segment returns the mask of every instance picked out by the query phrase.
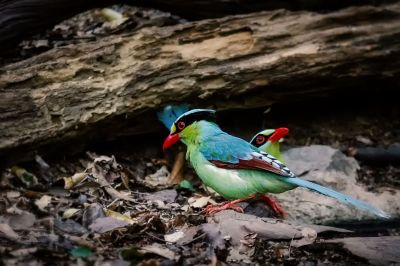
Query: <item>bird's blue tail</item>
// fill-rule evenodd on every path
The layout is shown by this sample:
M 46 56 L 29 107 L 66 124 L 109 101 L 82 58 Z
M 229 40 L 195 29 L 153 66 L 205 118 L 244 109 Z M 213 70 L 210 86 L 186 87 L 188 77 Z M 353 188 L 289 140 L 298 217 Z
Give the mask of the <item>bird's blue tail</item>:
M 343 203 L 348 204 L 360 209 L 366 210 L 382 218 L 386 218 L 387 219 L 391 217 L 383 211 L 368 204 L 364 202 L 343 194 L 326 187 L 319 185 L 315 183 L 295 177 L 293 178 L 289 178 L 285 179 L 286 182 L 315 191 L 319 193 L 327 196 L 332 197 Z
M 170 129 L 172 125 L 178 117 L 189 110 L 189 106 L 185 104 L 181 104 L 183 105 L 169 105 L 165 107 L 162 111 L 158 112 L 158 119 L 168 128 L 166 129 Z

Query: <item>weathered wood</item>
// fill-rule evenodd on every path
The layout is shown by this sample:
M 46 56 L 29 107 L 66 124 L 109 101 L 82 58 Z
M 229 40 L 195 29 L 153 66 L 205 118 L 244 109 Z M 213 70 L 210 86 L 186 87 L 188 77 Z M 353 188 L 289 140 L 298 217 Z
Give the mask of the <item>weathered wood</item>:
M 26 154 L 35 149 L 63 141 L 76 140 L 77 136 L 81 141 L 106 138 L 153 131 L 158 128 L 150 122 L 156 120 L 154 111 L 165 104 L 183 101 L 199 106 L 211 105 L 220 109 L 258 107 L 300 96 L 307 97 L 316 93 L 326 93 L 343 89 L 367 89 L 369 83 L 391 84 L 391 88 L 398 89 L 400 72 L 400 3 L 381 7 L 355 7 L 327 14 L 281 11 L 257 13 L 189 23 L 163 28 L 148 28 L 129 35 L 106 38 L 94 43 L 83 44 L 55 49 L 30 59 L 4 67 L 0 72 L 0 153 L 7 158 L 22 151 Z
M 128 0 L 99 0 L 95 1 L 57 0 L 0 0 L 0 48 L 0 54 L 4 54 L 7 48 L 12 48 L 20 41 L 44 30 L 49 29 L 57 23 L 78 13 L 97 7 L 101 7 L 112 4 L 123 3 L 144 7 L 148 7 L 163 10 L 190 20 L 197 19 L 220 17 L 229 14 L 241 14 L 265 10 L 270 10 L 282 8 L 293 10 L 331 10 L 354 5 L 380 4 L 394 1 L 392 0 L 350 0 L 346 1 L 326 0 L 310 0 L 306 1 L 300 0 L 286 0 L 282 1 L 274 0 L 198 0 L 194 1 L 176 0 L 152 0 L 148 1 Z

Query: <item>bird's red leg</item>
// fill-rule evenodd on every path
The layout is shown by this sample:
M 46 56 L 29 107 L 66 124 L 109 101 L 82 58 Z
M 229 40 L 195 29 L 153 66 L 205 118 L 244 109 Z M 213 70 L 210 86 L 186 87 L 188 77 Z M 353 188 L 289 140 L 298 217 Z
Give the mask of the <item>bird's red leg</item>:
M 245 198 L 241 199 L 239 199 L 231 201 L 225 202 L 215 205 L 209 205 L 201 211 L 207 214 L 211 214 L 224 210 L 228 209 L 232 209 L 238 212 L 244 213 L 242 212 L 244 212 L 242 208 L 238 206 L 236 206 L 236 204 L 241 202 L 246 201 L 250 199 L 254 199 L 255 197 L 255 195 Z
M 278 203 L 275 199 L 269 196 L 265 195 L 261 195 L 260 198 L 263 201 L 272 208 L 275 213 L 281 217 L 283 217 L 283 218 L 287 216 L 286 212 L 284 210 Z

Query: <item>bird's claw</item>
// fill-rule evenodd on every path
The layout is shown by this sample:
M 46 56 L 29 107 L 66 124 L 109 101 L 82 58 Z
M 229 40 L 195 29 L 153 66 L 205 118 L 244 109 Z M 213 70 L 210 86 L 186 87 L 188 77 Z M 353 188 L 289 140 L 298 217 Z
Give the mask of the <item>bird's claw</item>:
M 207 215 L 216 213 L 223 210 L 230 209 L 242 213 L 245 211 L 239 206 L 235 205 L 235 203 L 229 202 L 225 202 L 215 205 L 209 205 L 201 211 Z
M 275 213 L 280 217 L 282 218 L 286 218 L 287 217 L 287 213 L 285 211 L 277 202 L 277 201 L 270 197 L 266 195 L 262 195 L 261 198 L 266 204 L 270 206 Z

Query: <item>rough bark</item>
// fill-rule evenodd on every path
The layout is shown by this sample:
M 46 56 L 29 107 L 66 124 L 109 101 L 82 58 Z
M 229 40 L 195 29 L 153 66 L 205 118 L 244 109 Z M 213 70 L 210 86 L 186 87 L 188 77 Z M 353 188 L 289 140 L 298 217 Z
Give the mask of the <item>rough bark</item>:
M 95 1 L 91 0 L 86 1 L 66 0 L 0 0 L 0 47 L 2 47 L 0 54 L 4 53 L 5 49 L 14 47 L 17 43 L 23 39 L 50 28 L 61 21 L 74 15 L 92 8 L 121 3 L 164 10 L 190 20 L 197 19 L 220 17 L 229 14 L 241 14 L 265 10 L 270 10 L 282 8 L 293 10 L 305 9 L 306 10 L 331 10 L 353 5 L 380 4 L 394 1 L 392 0 L 350 0 L 346 1 L 326 0 L 310 0 L 306 1 L 302 0 L 286 0 L 282 1 L 272 0 L 200 0 L 193 1 L 177 0 L 152 0 L 148 1 L 118 0 L 99 0 Z
M 218 109 L 259 107 L 290 98 L 305 97 L 319 93 L 327 94 L 342 89 L 363 89 L 370 84 L 376 82 L 382 87 L 388 84 L 393 88 L 399 88 L 400 64 L 400 3 L 381 7 L 355 7 L 327 14 L 281 11 L 257 13 L 189 23 L 163 28 L 147 28 L 130 35 L 106 38 L 95 43 L 89 43 L 55 49 L 30 59 L 4 67 L 0 72 L 0 153 L 9 157 L 22 151 L 26 154 L 35 149 L 58 142 L 78 139 L 85 141 L 153 131 L 157 129 L 151 122 L 156 120 L 154 111 L 169 103 L 186 102 L 199 106 L 211 105 Z

